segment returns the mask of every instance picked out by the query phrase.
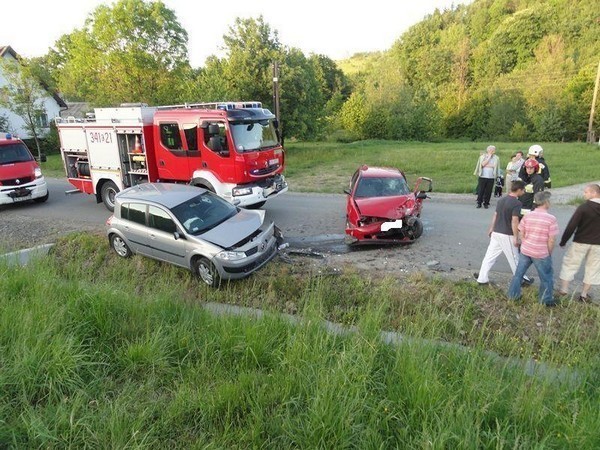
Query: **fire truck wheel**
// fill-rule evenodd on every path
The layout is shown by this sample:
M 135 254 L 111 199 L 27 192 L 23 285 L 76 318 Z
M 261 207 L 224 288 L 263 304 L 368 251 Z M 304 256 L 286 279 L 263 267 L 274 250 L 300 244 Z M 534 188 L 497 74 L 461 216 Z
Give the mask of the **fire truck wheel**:
M 219 287 L 221 283 L 221 279 L 218 272 L 213 264 L 207 259 L 202 256 L 194 261 L 194 271 L 197 276 L 206 284 L 211 287 Z
M 116 253 L 121 257 L 126 258 L 131 257 L 132 253 L 125 241 L 120 236 L 116 234 L 111 234 L 110 240 L 111 246 Z
M 108 210 L 112 212 L 114 211 L 115 201 L 115 196 L 119 191 L 118 187 L 111 181 L 107 181 L 102 185 L 101 192 L 101 197 L 103 202 Z
M 258 209 L 265 205 L 266 201 L 262 201 L 251 205 L 247 205 L 246 208 L 249 209 Z

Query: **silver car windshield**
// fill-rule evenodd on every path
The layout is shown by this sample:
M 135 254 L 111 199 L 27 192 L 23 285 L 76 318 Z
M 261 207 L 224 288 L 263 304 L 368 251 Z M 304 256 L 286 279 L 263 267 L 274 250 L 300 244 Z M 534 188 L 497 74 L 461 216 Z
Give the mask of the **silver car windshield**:
M 232 132 L 236 150 L 239 153 L 264 149 L 271 148 L 278 145 L 278 139 L 273 120 L 267 119 L 263 120 L 257 121 L 232 122 L 230 126 Z
M 236 207 L 210 192 L 206 192 L 195 197 L 171 209 L 172 212 L 184 228 L 187 233 L 193 235 L 199 235 L 215 227 L 237 214 L 238 210 Z
M 399 177 L 363 177 L 359 182 L 354 195 L 358 198 L 381 197 L 396 196 L 409 194 L 410 192 L 405 180 Z

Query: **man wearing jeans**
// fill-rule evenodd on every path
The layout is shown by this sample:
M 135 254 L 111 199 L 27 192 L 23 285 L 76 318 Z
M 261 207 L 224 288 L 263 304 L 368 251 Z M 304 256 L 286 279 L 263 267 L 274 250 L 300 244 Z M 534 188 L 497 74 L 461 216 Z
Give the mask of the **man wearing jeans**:
M 550 192 L 542 191 L 535 194 L 534 199 L 536 209 L 524 216 L 518 227 L 521 237 L 521 252 L 515 274 L 511 281 L 508 292 L 508 297 L 513 300 L 519 300 L 521 296 L 521 286 L 522 278 L 532 263 L 534 265 L 540 278 L 539 301 L 550 308 L 558 304 L 553 297 L 554 278 L 551 254 L 554 248 L 556 237 L 559 231 L 556 217 L 548 213 L 550 205 Z
M 511 185 L 511 190 L 508 196 L 501 198 L 497 204 L 488 233 L 490 241 L 479 271 L 473 274 L 479 284 L 482 285 L 489 283 L 489 273 L 494 264 L 499 256 L 504 253 L 514 275 L 518 261 L 519 250 L 518 233 L 519 218 L 522 205 L 518 198 L 524 194 L 525 184 L 522 180 L 515 180 Z M 530 284 L 534 281 L 525 275 L 522 282 L 526 284 Z

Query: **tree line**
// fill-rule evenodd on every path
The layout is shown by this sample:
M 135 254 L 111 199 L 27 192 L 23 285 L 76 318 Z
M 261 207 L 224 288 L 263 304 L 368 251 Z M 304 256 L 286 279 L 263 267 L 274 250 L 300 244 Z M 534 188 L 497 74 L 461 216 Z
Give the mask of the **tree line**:
M 256 100 L 272 106 L 272 63 L 280 63 L 280 105 L 284 134 L 288 138 L 349 140 L 364 139 L 425 140 L 456 138 L 514 140 L 577 140 L 585 137 L 600 49 L 600 27 L 595 0 L 480 0 L 433 13 L 406 31 L 386 52 L 354 56 L 360 70 L 345 74 L 337 63 L 325 55 L 306 54 L 279 41 L 278 32 L 262 19 L 237 18 L 224 36 L 224 57 L 210 56 L 201 68 L 190 67 L 187 48 L 188 35 L 173 12 L 160 1 L 120 0 L 110 6 L 102 4 L 89 15 L 83 26 L 57 40 L 48 54 L 25 62 L 32 72 L 71 101 L 85 101 L 94 106 L 113 106 L 125 102 L 143 102 L 153 105 L 230 100 Z

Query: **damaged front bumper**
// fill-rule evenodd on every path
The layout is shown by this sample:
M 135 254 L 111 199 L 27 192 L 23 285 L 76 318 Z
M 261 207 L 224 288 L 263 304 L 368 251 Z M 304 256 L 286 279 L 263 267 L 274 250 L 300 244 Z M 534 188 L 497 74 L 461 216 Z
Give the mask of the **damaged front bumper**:
M 371 244 L 382 244 L 391 243 L 395 244 L 402 243 L 411 243 L 419 236 L 415 232 L 415 226 L 419 218 L 410 216 L 403 219 L 387 220 L 378 221 L 358 226 L 347 223 L 345 241 L 345 243 L 350 245 Z

